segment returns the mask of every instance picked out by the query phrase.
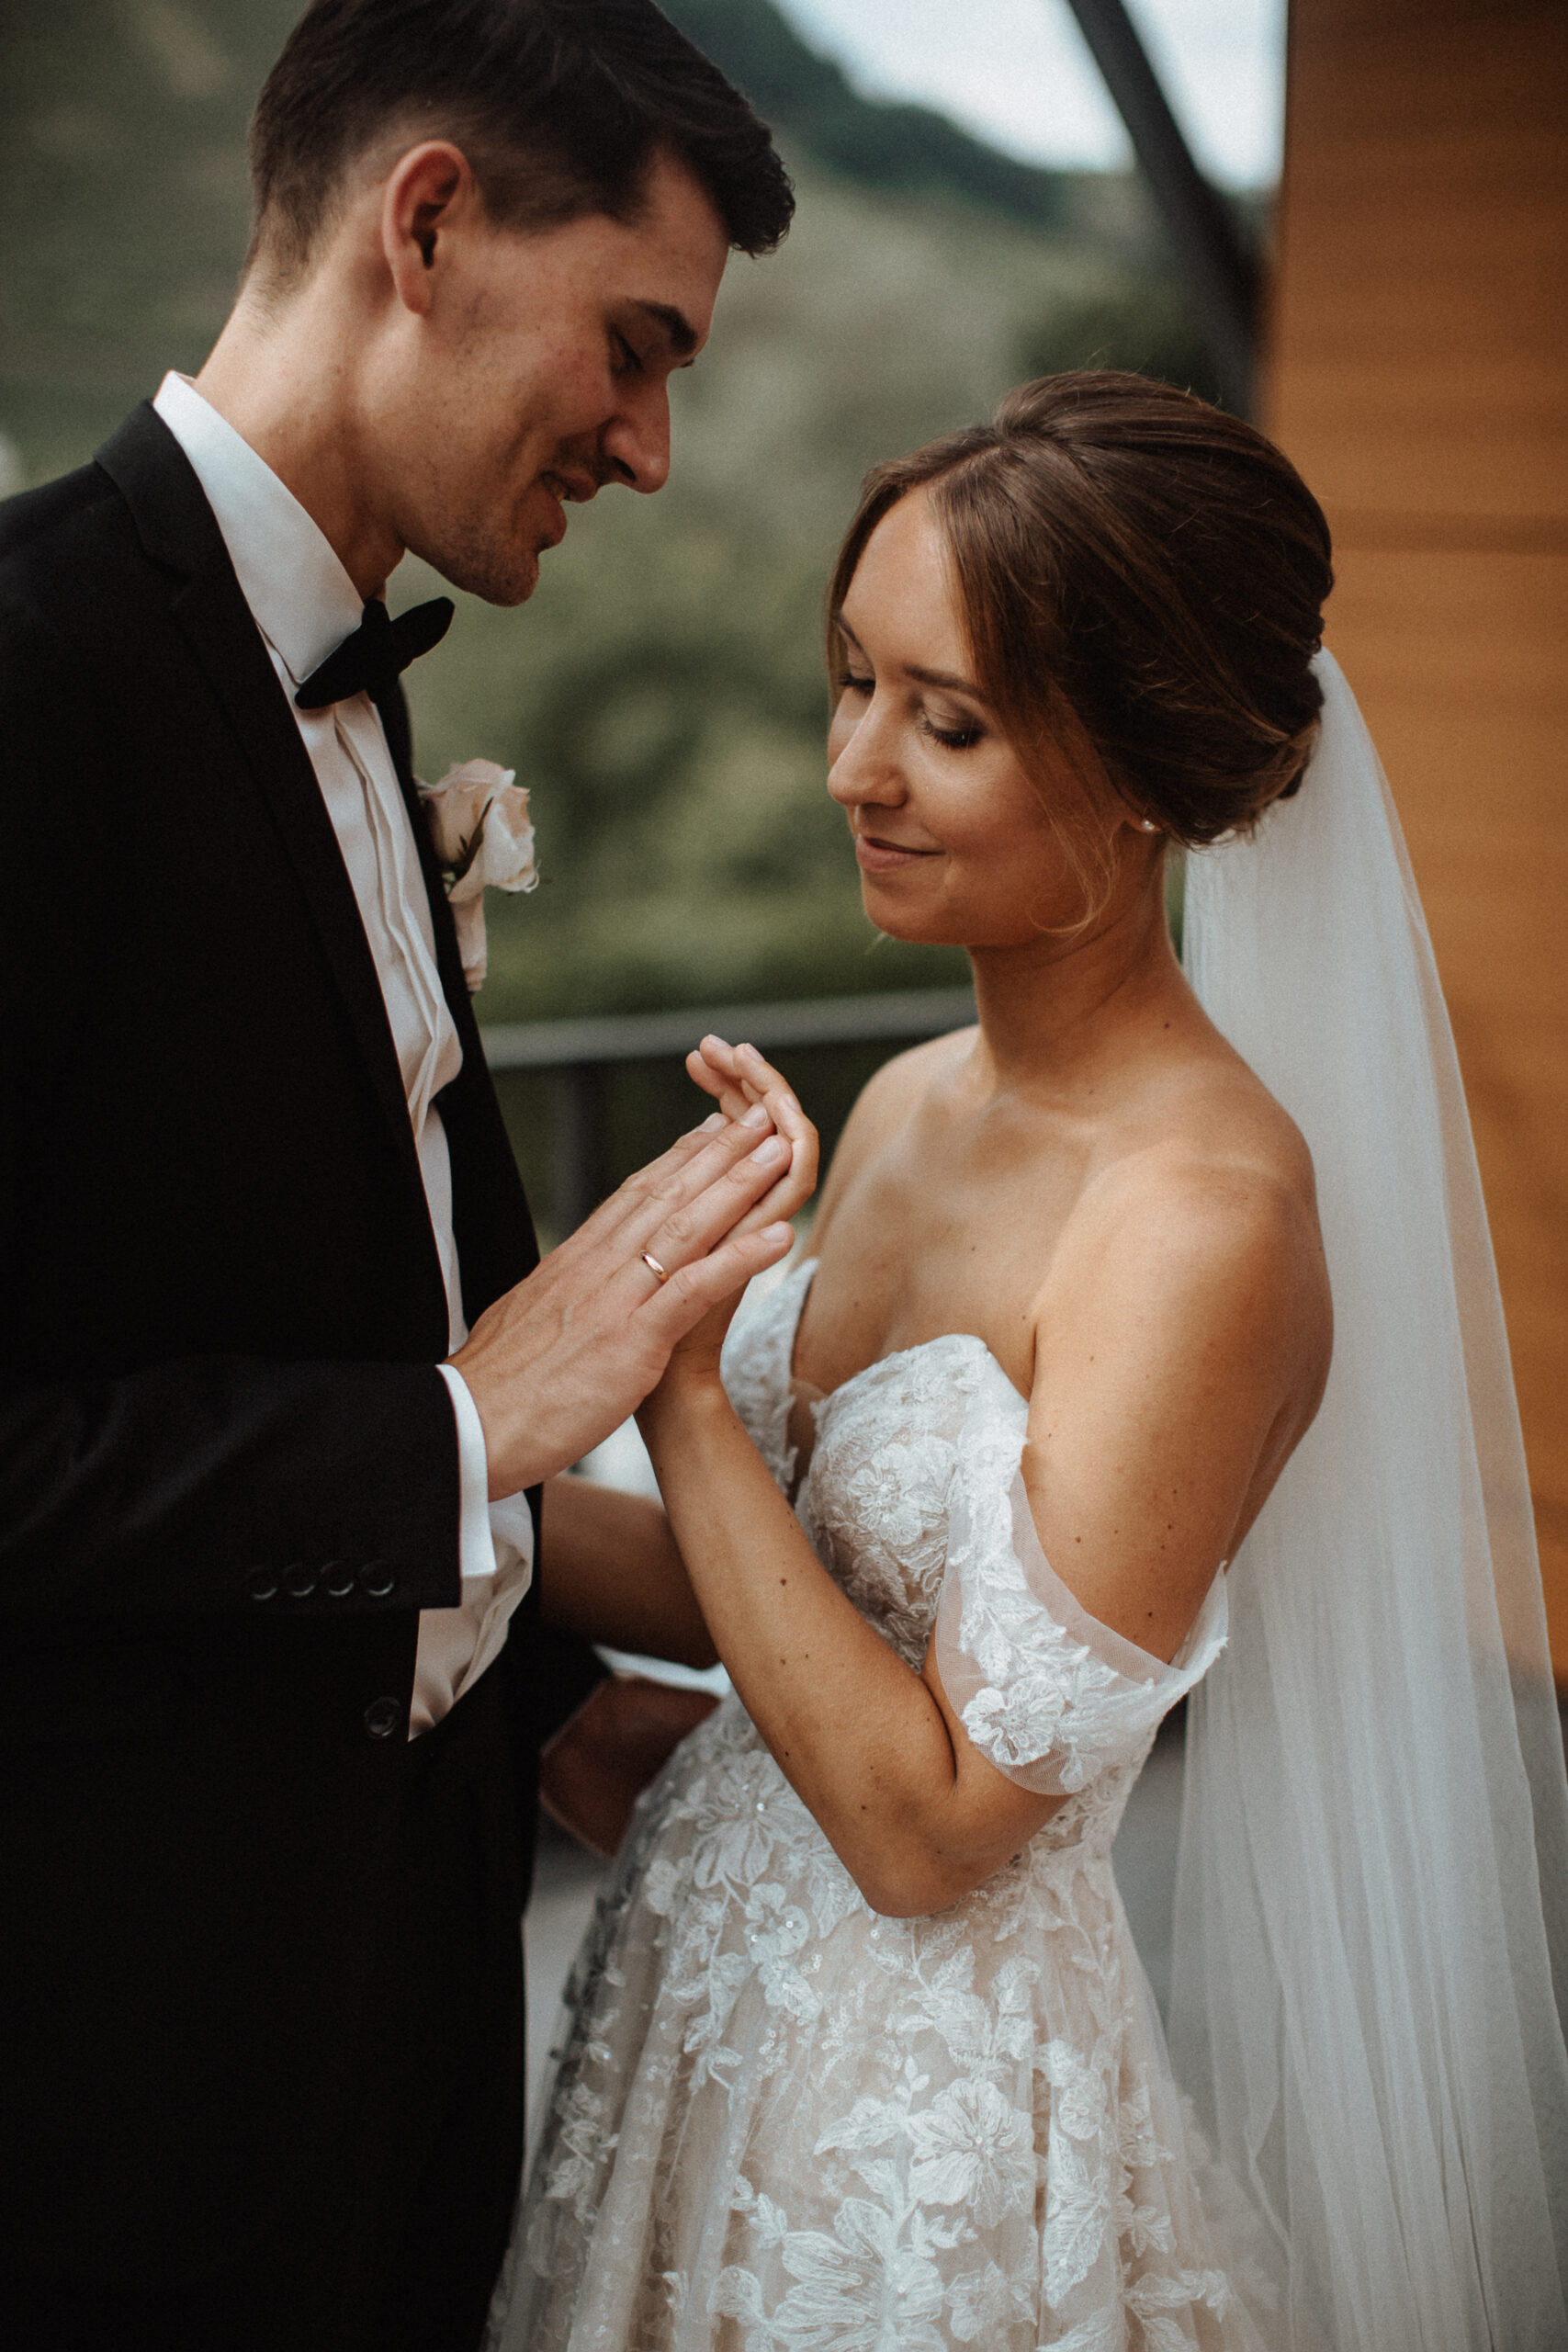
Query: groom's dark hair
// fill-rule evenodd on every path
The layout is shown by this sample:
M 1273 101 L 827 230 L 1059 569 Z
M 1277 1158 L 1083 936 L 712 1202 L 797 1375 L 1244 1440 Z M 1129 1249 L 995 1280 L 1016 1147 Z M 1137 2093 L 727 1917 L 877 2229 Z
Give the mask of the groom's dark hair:
M 249 142 L 254 209 L 247 272 L 259 262 L 273 289 L 283 289 L 305 270 L 319 232 L 331 220 L 353 165 L 380 147 L 433 137 L 451 139 L 467 155 L 492 219 L 508 229 L 547 228 L 594 212 L 627 220 L 637 215 L 652 160 L 662 152 L 679 158 L 703 187 L 735 248 L 754 255 L 773 250 L 787 231 L 795 206 L 789 180 L 766 127 L 724 75 L 648 0 L 313 0 L 288 40 L 258 99 Z

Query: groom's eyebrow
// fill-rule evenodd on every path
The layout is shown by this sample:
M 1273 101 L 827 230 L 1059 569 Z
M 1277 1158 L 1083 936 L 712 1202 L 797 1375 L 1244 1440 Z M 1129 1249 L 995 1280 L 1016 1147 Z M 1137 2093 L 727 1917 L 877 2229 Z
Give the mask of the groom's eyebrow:
M 698 341 L 695 332 L 683 314 L 675 307 L 654 301 L 636 299 L 632 306 L 661 329 L 677 357 L 687 365 L 696 353 Z

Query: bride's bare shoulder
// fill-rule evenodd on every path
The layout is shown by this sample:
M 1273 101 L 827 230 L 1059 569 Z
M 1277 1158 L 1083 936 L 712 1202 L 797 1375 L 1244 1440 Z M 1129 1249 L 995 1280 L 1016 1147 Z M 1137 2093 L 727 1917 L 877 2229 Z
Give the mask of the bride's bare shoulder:
M 1221 1040 L 1213 1050 L 1173 1063 L 1103 1156 L 1094 1208 L 1118 1219 L 1134 1211 L 1201 1218 L 1217 1211 L 1233 1220 L 1239 1212 L 1267 1223 L 1303 1224 L 1316 1231 L 1316 1190 L 1311 1154 L 1297 1125 L 1246 1064 Z
M 1329 1304 L 1311 1153 L 1293 1121 L 1248 1069 L 1226 1048 L 1174 1069 L 1134 1118 L 1113 1136 L 1084 1187 L 1045 1283 L 1058 1310 L 1076 1294 L 1098 1321 L 1110 1290 L 1155 1306 L 1162 1299 L 1190 1314 L 1206 1301 L 1265 1326 L 1278 1317 L 1310 1358 L 1327 1349 Z

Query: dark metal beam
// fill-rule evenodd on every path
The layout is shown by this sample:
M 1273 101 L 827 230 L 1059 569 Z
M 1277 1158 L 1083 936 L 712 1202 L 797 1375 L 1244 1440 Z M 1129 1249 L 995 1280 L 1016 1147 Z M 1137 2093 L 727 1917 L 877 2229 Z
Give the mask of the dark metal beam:
M 737 1042 L 746 1039 L 765 1051 L 927 1038 L 975 1022 L 974 992 L 965 986 L 871 993 L 840 998 L 698 1008 L 648 1014 L 587 1017 L 542 1023 L 487 1025 L 480 1032 L 491 1070 L 566 1069 L 591 1064 L 683 1057 L 710 1031 Z
M 1260 273 L 1224 201 L 1196 164 L 1122 0 L 1068 0 L 1076 18 L 1120 114 L 1201 316 L 1221 375 L 1225 404 L 1240 414 L 1249 414 L 1252 403 L 1260 306 Z

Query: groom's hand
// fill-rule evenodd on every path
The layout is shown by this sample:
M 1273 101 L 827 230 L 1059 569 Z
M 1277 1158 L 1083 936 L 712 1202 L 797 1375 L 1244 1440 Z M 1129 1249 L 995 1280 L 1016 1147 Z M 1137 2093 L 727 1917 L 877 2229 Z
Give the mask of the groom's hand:
M 676 1343 L 713 1307 L 786 1254 L 795 1237 L 787 1221 L 815 1189 L 816 1133 L 781 1082 L 768 1100 L 756 1102 L 738 1119 L 717 1114 L 649 1168 L 631 1178 L 525 1281 L 482 1314 L 465 1346 L 451 1359 L 472 1395 L 485 1434 L 491 1498 L 511 1494 L 571 1466 L 630 1415 L 659 1381 Z M 645 1262 L 645 1253 L 667 1272 L 663 1281 Z

